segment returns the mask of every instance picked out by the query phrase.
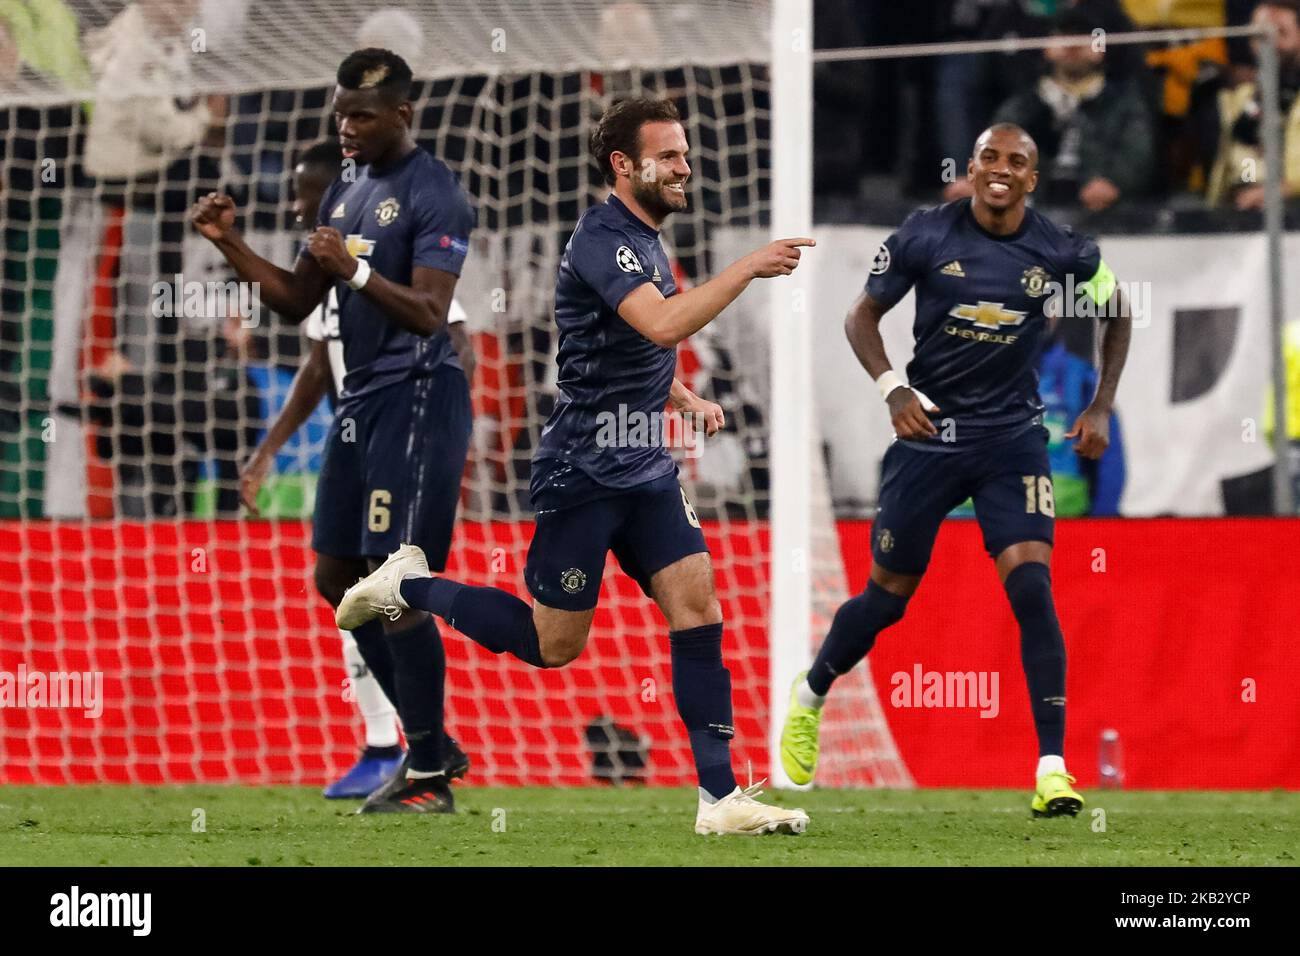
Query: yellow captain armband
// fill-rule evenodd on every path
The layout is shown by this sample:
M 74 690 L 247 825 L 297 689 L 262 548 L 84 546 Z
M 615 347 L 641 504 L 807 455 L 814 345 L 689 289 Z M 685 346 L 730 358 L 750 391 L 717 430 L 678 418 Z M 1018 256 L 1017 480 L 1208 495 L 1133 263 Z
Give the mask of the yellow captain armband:
M 1075 287 L 1080 291 L 1085 292 L 1096 305 L 1103 306 L 1109 302 L 1116 289 L 1117 283 L 1116 277 L 1104 260 L 1100 260 L 1095 274 L 1089 279 Z

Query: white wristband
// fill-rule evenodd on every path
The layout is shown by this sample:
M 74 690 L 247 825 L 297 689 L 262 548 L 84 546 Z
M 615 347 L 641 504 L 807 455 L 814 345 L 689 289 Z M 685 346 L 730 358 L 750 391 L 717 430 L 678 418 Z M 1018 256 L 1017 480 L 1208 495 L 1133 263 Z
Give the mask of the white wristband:
M 362 289 L 368 280 L 372 270 L 368 263 L 365 259 L 357 259 L 357 267 L 353 276 L 347 280 L 348 286 L 352 289 L 358 291 Z
M 882 398 L 887 399 L 890 393 L 898 387 L 907 387 L 905 382 L 902 379 L 894 370 L 890 369 L 884 373 L 875 381 L 880 391 Z

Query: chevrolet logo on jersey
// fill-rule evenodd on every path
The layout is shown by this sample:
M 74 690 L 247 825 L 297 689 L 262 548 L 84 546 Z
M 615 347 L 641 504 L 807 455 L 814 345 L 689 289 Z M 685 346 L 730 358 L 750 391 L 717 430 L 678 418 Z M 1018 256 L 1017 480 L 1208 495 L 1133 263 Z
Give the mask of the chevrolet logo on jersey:
M 970 320 L 976 325 L 987 329 L 996 330 L 1005 325 L 1018 326 L 1024 321 L 1027 312 L 1003 309 L 1002 303 L 981 301 L 976 305 L 961 304 L 955 307 L 948 313 L 952 317 Z
M 368 256 L 373 252 L 376 241 L 367 239 L 360 234 L 348 234 L 345 241 L 347 253 L 355 258 Z

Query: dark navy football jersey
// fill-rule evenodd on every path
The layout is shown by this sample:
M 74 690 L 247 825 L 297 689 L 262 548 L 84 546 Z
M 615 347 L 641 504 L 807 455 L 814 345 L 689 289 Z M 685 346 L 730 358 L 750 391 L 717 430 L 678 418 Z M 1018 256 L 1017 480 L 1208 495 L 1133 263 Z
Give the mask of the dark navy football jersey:
M 1011 436 L 1030 425 L 1044 409 L 1038 394 L 1037 360 L 1049 337 L 1044 308 L 1057 288 L 1107 301 L 1115 280 L 1101 259 L 1097 244 L 1027 207 L 1021 227 L 1013 235 L 997 236 L 987 232 L 974 219 L 969 198 L 913 213 L 879 249 L 865 291 L 884 306 L 893 306 L 915 286 L 914 356 L 906 370 L 908 382 L 940 408 L 930 415 L 940 434 L 915 446 L 945 452 Z
M 474 225 L 474 211 L 453 172 L 419 146 L 392 167 L 381 172 L 366 164 L 357 169 L 354 183 L 336 178 L 323 196 L 316 225 L 336 228 L 344 237 L 350 255 L 366 259 L 373 270 L 392 282 L 410 287 L 415 266 L 429 267 L 459 275 L 468 251 L 469 237 Z M 446 332 L 423 338 L 396 325 L 364 293 L 352 290 L 343 279 L 334 281 L 346 372 L 344 389 L 348 398 L 360 397 L 407 378 L 430 375 L 440 365 L 461 366 Z
M 662 440 L 662 418 L 676 367 L 676 350 L 656 345 L 617 315 L 618 306 L 630 292 L 651 282 L 668 298 L 676 292 L 670 264 L 657 231 L 640 220 L 613 194 L 583 215 L 566 248 L 559 267 L 555 295 L 556 321 L 559 329 L 557 405 L 544 428 L 534 462 L 534 504 L 550 477 L 569 473 L 556 462 L 579 469 L 598 484 L 611 489 L 626 489 L 673 472 L 676 467 Z

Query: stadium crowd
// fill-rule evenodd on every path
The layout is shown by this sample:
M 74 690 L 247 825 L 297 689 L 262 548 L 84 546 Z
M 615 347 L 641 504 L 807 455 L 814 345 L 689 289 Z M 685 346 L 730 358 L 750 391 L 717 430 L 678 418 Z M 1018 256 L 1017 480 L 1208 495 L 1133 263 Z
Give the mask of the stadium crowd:
M 1012 120 L 1032 132 L 1043 154 L 1039 201 L 1086 216 L 1129 206 L 1147 216 L 1153 205 L 1190 210 L 1258 210 L 1263 204 L 1262 172 L 1252 180 L 1243 170 L 1262 170 L 1257 56 L 1250 39 L 1213 38 L 1176 44 L 1109 45 L 1106 36 L 1125 31 L 1271 23 L 1276 28 L 1284 125 L 1285 192 L 1289 200 L 1300 198 L 1300 6 L 1292 0 L 923 0 L 914 3 L 865 5 L 846 0 L 824 0 L 815 5 L 818 48 L 989 40 L 1055 35 L 1091 35 L 1093 43 L 1011 53 L 983 53 L 820 64 L 816 72 L 815 188 L 829 216 L 834 202 L 857 199 L 876 209 L 901 187 L 907 201 L 964 195 L 964 160 L 978 131 L 995 120 Z
M 70 104 L 53 97 L 0 101 L 0 223 L 3 227 L 3 276 L 0 280 L 0 429 L 5 434 L 0 514 L 40 513 L 25 472 L 45 449 L 16 439 L 25 417 L 52 408 L 88 426 L 92 517 L 240 513 L 236 475 L 296 369 L 303 350 L 296 328 L 269 322 L 250 329 L 233 313 L 202 318 L 151 312 L 151 290 L 159 277 L 221 275 L 218 265 L 191 258 L 185 213 L 196 196 L 222 183 L 266 232 L 290 229 L 288 174 L 301 151 L 330 134 L 328 89 L 277 90 L 177 98 L 170 93 L 193 82 L 189 27 L 197 18 L 235 32 L 268 29 L 269 3 L 141 0 L 84 7 L 63 0 L 11 0 L 0 5 L 0 90 L 110 89 L 150 81 L 154 95 Z M 1134 29 L 1271 23 L 1276 30 L 1284 127 L 1284 192 L 1294 213 L 1300 193 L 1300 0 L 876 0 L 819 0 L 814 6 L 818 49 L 1087 33 L 1094 42 L 1037 51 L 822 63 L 815 73 L 814 178 L 818 221 L 893 224 L 916 204 L 965 196 L 964 164 L 977 132 L 995 120 L 1012 120 L 1029 130 L 1042 150 L 1039 202 L 1092 232 L 1191 223 L 1203 228 L 1257 228 L 1263 198 L 1257 53 L 1250 40 L 1211 39 L 1178 44 L 1108 45 L 1105 36 Z M 693 202 L 717 207 L 729 202 L 712 183 L 747 180 L 743 170 L 712 171 L 707 165 L 718 152 L 708 140 L 699 143 Z M 48 348 L 50 368 L 30 367 L 33 341 L 84 328 L 83 348 Z M 421 91 L 422 128 L 454 127 L 463 117 L 443 115 L 436 83 Z M 420 42 L 391 14 L 376 35 L 357 34 L 358 46 Z M 539 324 L 508 342 L 544 357 L 550 349 Z M 582 194 L 574 181 L 548 185 L 568 198 Z M 745 109 L 751 104 L 718 96 L 716 109 Z M 687 277 L 703 271 L 684 261 Z M 443 155 L 455 167 L 466 157 Z

